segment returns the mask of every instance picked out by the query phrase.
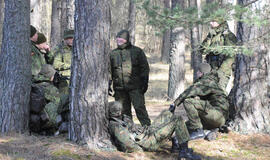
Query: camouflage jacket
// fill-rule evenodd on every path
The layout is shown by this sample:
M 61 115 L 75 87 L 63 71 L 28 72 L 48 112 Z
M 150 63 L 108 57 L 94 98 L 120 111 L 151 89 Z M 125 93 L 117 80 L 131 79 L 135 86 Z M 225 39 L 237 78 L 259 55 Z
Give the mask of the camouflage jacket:
M 110 118 L 109 125 L 109 131 L 112 137 L 113 142 L 118 149 L 119 150 L 125 152 L 131 152 L 138 151 L 142 151 L 142 148 L 136 143 L 135 138 L 139 132 L 136 133 L 136 126 L 130 121 L 125 119 L 125 117 L 124 115 L 122 119 L 116 118 Z M 138 131 L 140 130 L 142 129 L 138 129 Z M 141 126 L 137 127 L 140 128 L 140 127 Z
M 46 82 L 50 81 L 50 78 L 47 77 L 41 74 L 40 73 L 41 69 L 44 64 L 46 64 L 46 61 L 43 54 L 42 53 L 35 45 L 32 41 L 31 52 L 32 66 L 31 71 L 32 69 L 32 81 L 33 83 L 42 82 Z
M 147 59 L 143 50 L 137 47 L 132 45 L 128 43 L 123 47 L 117 47 L 119 48 L 113 50 L 110 55 L 110 68 L 111 78 L 113 81 L 113 87 L 115 90 L 119 90 L 128 89 L 126 90 L 138 89 L 142 88 L 144 78 L 148 81 L 149 73 L 149 65 L 147 61 Z
M 174 102 L 175 106 L 177 106 L 181 104 L 185 99 L 198 97 L 201 99 L 199 100 L 204 100 L 209 101 L 210 104 L 216 109 L 222 112 L 226 118 L 228 116 L 229 104 L 227 97 L 225 93 L 218 83 L 219 79 L 218 77 L 218 73 L 214 71 L 204 75 L 200 78 L 198 79 L 189 87 L 181 94 L 179 96 Z
M 66 45 L 62 44 L 58 47 L 57 47 L 53 53 L 54 53 L 54 57 L 53 66 L 61 75 L 65 76 L 70 77 L 71 73 L 70 67 L 71 67 L 72 49 L 73 48 Z
M 232 65 L 234 61 L 234 57 L 232 54 L 228 54 L 226 49 L 215 49 L 215 47 L 219 48 L 225 46 L 223 47 L 230 46 L 235 46 L 237 42 L 237 39 L 235 35 L 230 31 L 227 23 L 225 22 L 215 29 L 211 29 L 209 33 L 202 43 L 201 44 L 199 50 L 201 54 L 206 55 L 206 59 L 207 63 L 209 63 L 213 69 L 216 69 L 225 73 L 226 74 L 231 74 L 232 66 Z

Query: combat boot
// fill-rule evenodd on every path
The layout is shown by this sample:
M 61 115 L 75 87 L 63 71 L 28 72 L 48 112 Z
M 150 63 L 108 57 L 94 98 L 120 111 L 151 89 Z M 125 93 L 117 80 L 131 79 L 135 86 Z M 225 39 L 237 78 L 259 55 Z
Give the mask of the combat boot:
M 186 160 L 201 160 L 201 157 L 198 155 L 194 154 L 192 149 L 188 148 L 188 142 L 186 142 L 181 144 L 180 145 L 180 149 L 178 157 L 178 160 L 182 160 L 184 158 Z
M 172 142 L 171 153 L 175 153 L 179 152 L 180 149 L 178 141 L 176 137 L 173 137 L 171 138 Z
M 200 128 L 198 129 L 193 130 L 190 134 L 190 140 L 193 140 L 203 138 L 205 137 L 205 133 L 204 133 L 203 129 Z

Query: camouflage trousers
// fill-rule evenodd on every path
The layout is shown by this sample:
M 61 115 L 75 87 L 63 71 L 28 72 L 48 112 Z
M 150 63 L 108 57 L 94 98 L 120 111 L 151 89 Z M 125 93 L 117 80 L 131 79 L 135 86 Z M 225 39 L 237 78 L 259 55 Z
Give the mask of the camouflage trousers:
M 164 110 L 153 122 L 147 129 L 146 131 L 134 138 L 138 140 L 140 140 L 136 142 L 145 150 L 150 151 L 154 151 L 158 149 L 163 142 L 171 138 L 172 134 L 175 132 L 177 138 L 179 142 L 179 143 L 183 143 L 189 141 L 189 133 L 187 129 L 186 125 L 182 118 L 180 116 L 176 116 L 169 111 L 168 110 Z
M 144 95 L 141 90 L 137 89 L 129 91 L 120 90 L 116 90 L 115 93 L 115 100 L 121 102 L 123 106 L 122 114 L 124 114 L 132 118 L 131 107 L 131 103 L 132 103 L 136 113 L 136 115 L 140 122 L 142 126 L 147 125 L 148 127 L 151 123 L 145 106 L 145 102 Z
M 185 110 L 187 114 L 188 118 L 187 127 L 190 129 L 196 129 L 201 128 L 208 129 L 212 129 L 220 127 L 225 124 L 226 119 L 222 112 L 216 109 L 206 100 L 202 100 L 194 98 L 188 98 L 183 102 Z

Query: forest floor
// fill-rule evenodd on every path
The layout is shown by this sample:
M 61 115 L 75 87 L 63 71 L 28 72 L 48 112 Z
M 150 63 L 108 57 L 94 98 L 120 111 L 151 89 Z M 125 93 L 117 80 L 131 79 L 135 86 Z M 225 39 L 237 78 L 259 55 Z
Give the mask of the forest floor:
M 177 154 L 170 154 L 171 143 L 167 142 L 156 152 L 144 152 L 128 153 L 104 151 L 93 151 L 67 140 L 67 135 L 62 135 L 49 137 L 45 136 L 33 135 L 24 134 L 24 135 L 13 134 L 13 135 L 0 136 L 0 160 L 91 160 L 168 160 L 172 160 L 177 159 Z M 217 139 L 213 141 L 199 140 L 190 141 L 190 147 L 192 147 L 195 153 L 199 154 L 203 159 L 212 160 L 270 160 L 270 135 L 257 134 L 247 135 L 242 135 L 231 131 L 229 134 L 225 134 L 219 133 Z M 168 72 L 169 68 L 167 64 L 156 63 L 154 59 L 149 58 L 151 65 L 151 71 L 150 76 L 149 89 L 146 94 L 146 104 L 149 115 L 152 121 L 163 109 L 167 109 L 172 100 L 167 101 L 168 97 L 167 98 Z M 186 82 L 186 87 L 192 83 L 192 74 L 187 61 Z M 133 118 L 135 123 L 139 123 L 133 110 Z

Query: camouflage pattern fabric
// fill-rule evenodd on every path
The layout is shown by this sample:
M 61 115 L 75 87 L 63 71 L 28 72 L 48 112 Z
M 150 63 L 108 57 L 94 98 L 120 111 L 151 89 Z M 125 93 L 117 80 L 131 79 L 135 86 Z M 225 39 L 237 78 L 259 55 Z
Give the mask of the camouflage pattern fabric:
M 220 26 L 214 29 L 211 29 L 209 33 L 200 46 L 199 50 L 201 54 L 206 55 L 205 60 L 211 65 L 212 69 L 214 69 L 219 73 L 220 79 L 219 83 L 223 90 L 225 91 L 227 85 L 229 81 L 229 79 L 232 73 L 232 65 L 234 62 L 234 55 L 232 55 L 224 54 L 212 49 L 212 48 L 216 47 L 225 46 L 235 46 L 237 42 L 237 38 L 236 37 L 229 29 L 227 22 L 223 22 Z
M 59 74 L 68 78 L 70 78 L 71 72 L 70 68 L 71 66 L 72 51 L 72 47 L 67 46 L 67 45 L 62 44 L 57 47 L 54 52 L 54 56 L 53 67 L 57 70 Z M 69 90 L 69 80 L 63 80 L 59 85 L 59 89 L 61 93 L 68 94 Z
M 145 105 L 145 101 L 144 96 L 141 90 L 137 89 L 136 89 L 129 91 L 115 90 L 115 100 L 121 102 L 123 106 L 122 114 L 124 114 L 132 118 L 131 107 L 131 103 L 133 104 L 136 114 L 139 120 L 142 125 L 148 125 L 148 127 L 151 123 Z
M 225 123 L 225 121 L 228 117 L 229 103 L 227 97 L 224 92 L 220 87 L 218 83 L 219 82 L 218 73 L 214 71 L 204 75 L 200 78 L 195 81 L 194 84 L 187 88 L 173 103 L 177 106 L 183 103 L 189 119 L 189 123 L 188 128 L 193 129 L 202 128 L 211 129 L 219 127 Z
M 40 51 L 35 45 L 32 41 L 31 51 L 32 53 L 31 52 L 32 66 L 32 75 L 39 75 L 37 74 L 41 71 L 42 65 L 46 64 L 46 63 L 45 59 L 43 55 Z
M 180 144 L 189 140 L 189 134 L 184 122 L 181 117 L 177 117 L 169 111 L 165 110 L 155 119 L 152 125 L 147 127 L 134 129 L 134 127 L 130 127 L 126 122 L 121 119 L 113 118 L 110 119 L 109 130 L 117 147 L 120 151 L 129 152 L 140 151 L 144 150 L 149 151 L 153 151 L 157 150 L 162 143 L 170 138 L 174 132 L 175 132 Z

